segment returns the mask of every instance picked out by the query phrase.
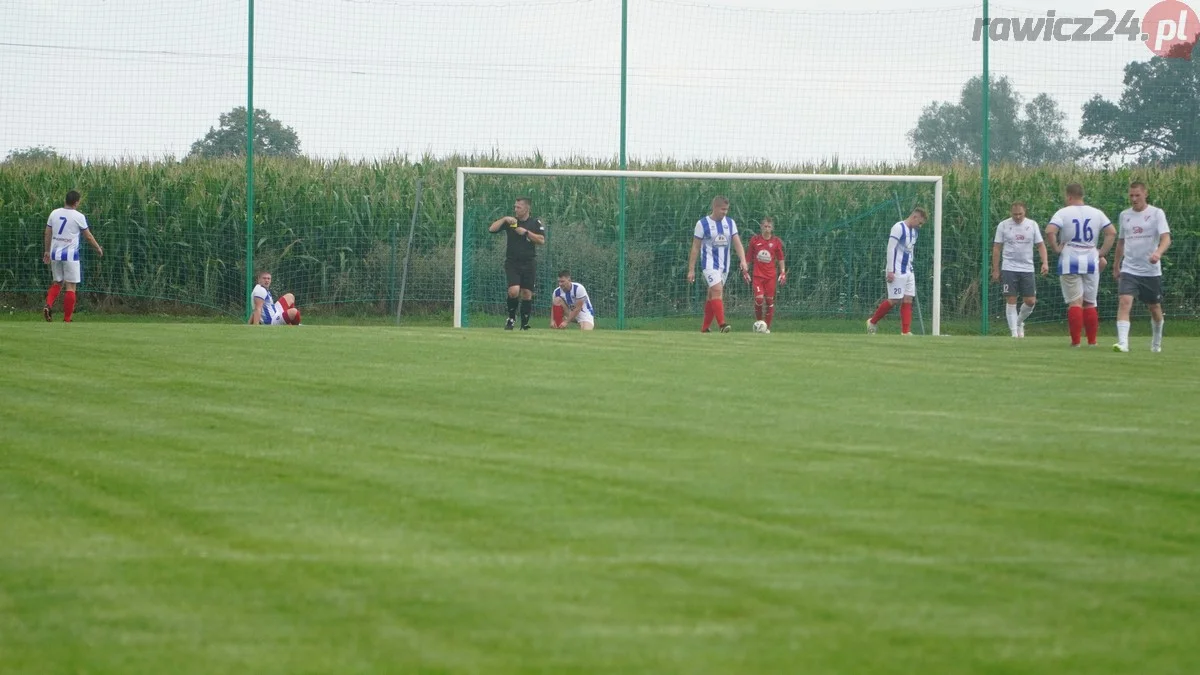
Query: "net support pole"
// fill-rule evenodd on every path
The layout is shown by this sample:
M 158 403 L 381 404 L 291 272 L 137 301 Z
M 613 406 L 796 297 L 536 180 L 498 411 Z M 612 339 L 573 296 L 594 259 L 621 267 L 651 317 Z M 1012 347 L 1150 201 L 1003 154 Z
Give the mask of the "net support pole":
M 990 33 L 988 0 L 983 0 L 982 71 L 983 86 L 982 91 L 981 203 L 981 268 L 980 273 L 981 305 L 981 334 L 985 336 L 989 334 L 990 292 L 989 283 L 990 249 L 989 240 L 990 202 L 989 168 L 990 160 L 990 74 L 989 53 Z
M 617 329 L 626 329 L 626 271 L 627 259 L 626 252 L 627 208 L 626 179 L 622 176 L 619 180 L 618 220 L 617 320 Z M 620 117 L 619 152 L 619 168 L 623 171 L 627 169 L 626 143 L 627 137 L 627 68 L 628 0 L 622 0 L 621 27 Z
M 254 37 L 254 0 L 248 0 L 248 47 L 247 70 L 247 105 L 246 172 L 247 199 L 246 204 L 246 281 L 244 297 L 244 321 L 249 322 L 252 305 L 252 294 L 254 283 L 254 224 L 253 220 L 254 208 L 254 127 L 253 81 L 254 69 L 253 63 Z
M 941 336 L 942 262 L 943 223 L 943 180 L 939 177 L 934 184 L 934 237 L 932 295 L 932 336 Z
M 422 196 L 423 178 L 418 176 L 415 185 L 415 192 L 414 205 L 406 247 L 406 251 L 403 262 L 398 303 L 396 309 L 396 322 L 399 326 L 406 290 L 407 279 L 410 262 L 412 244 L 415 236 L 415 227 L 419 214 Z
M 454 285 L 453 326 L 460 329 L 463 325 L 464 300 L 463 295 L 464 241 L 464 201 L 465 173 L 462 167 L 456 169 L 455 243 L 455 251 L 456 263 L 454 273 Z

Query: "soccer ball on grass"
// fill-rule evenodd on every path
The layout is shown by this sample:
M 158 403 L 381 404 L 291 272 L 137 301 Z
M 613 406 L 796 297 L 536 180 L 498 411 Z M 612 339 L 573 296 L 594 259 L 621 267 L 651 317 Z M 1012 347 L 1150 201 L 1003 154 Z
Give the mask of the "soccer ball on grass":
M 765 321 L 759 320 L 754 322 L 753 327 L 753 331 L 756 333 L 769 333 L 768 327 Z

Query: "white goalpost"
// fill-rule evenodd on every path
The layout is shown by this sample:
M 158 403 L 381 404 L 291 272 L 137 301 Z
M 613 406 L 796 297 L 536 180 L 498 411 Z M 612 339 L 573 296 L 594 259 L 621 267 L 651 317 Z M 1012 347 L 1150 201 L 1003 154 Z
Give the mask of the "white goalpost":
M 943 210 L 943 177 L 928 175 L 874 175 L 707 172 L 671 171 L 512 168 L 480 167 L 458 167 L 456 174 L 454 298 L 454 327 L 462 328 L 463 292 L 464 250 L 465 179 L 467 175 L 571 177 L 600 178 L 631 178 L 758 181 L 793 181 L 871 183 L 907 183 L 932 184 L 934 191 L 933 218 L 933 240 L 931 335 L 941 335 L 941 293 Z

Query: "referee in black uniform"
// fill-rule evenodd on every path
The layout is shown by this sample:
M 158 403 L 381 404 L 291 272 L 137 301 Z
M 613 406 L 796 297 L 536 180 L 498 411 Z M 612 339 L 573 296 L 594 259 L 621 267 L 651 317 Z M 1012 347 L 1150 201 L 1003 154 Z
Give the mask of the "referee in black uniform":
M 531 200 L 527 197 L 519 197 L 514 204 L 514 216 L 505 216 L 492 223 L 488 228 L 490 233 L 507 232 L 505 270 L 507 281 L 507 304 L 508 318 L 504 330 L 513 330 L 518 306 L 520 306 L 521 330 L 529 330 L 532 311 L 532 297 L 535 281 L 536 246 L 545 245 L 545 231 L 541 221 L 531 216 Z

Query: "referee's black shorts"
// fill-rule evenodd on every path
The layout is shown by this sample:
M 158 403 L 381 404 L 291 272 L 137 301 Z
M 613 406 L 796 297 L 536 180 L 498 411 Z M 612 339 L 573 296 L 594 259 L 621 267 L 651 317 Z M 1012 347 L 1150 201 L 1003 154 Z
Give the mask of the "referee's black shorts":
M 519 286 L 520 288 L 532 291 L 535 287 L 536 267 L 534 259 L 522 260 L 505 260 L 505 270 L 508 287 Z

